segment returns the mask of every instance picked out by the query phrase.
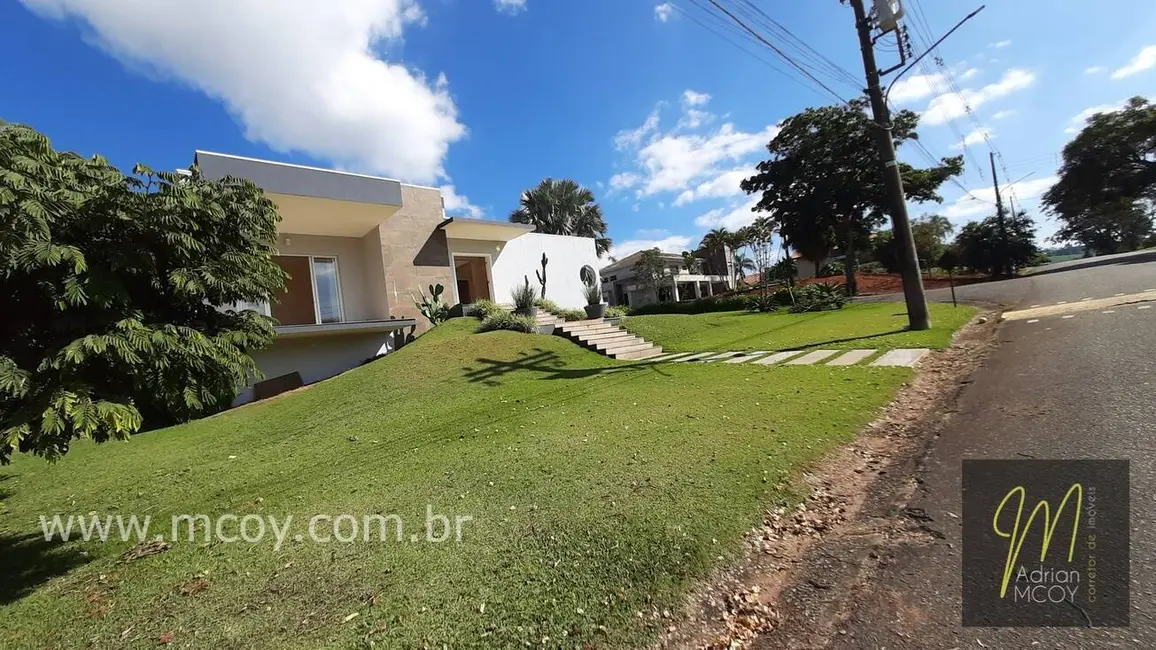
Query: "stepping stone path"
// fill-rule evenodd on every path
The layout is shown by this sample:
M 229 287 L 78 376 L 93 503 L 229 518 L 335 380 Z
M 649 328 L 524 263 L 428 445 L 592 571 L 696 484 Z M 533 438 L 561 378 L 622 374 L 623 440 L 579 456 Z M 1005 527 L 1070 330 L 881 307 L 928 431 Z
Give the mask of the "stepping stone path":
M 876 354 L 876 349 L 832 350 L 821 349 L 812 351 L 797 350 L 783 351 L 771 353 L 766 351 L 735 351 L 729 352 L 673 353 L 647 359 L 646 362 L 714 362 L 719 361 L 729 364 L 740 364 L 749 363 L 761 365 L 812 365 L 845 366 L 857 365 Z M 932 351 L 926 348 L 889 350 L 867 365 L 885 367 L 911 367 Z
M 852 350 L 830 361 L 827 365 L 834 366 L 843 366 L 856 364 L 877 352 L 873 349 L 859 349 Z
M 872 366 L 898 366 L 909 367 L 913 366 L 924 356 L 931 351 L 925 348 L 918 349 L 900 349 L 888 351 L 877 360 L 871 363 Z
M 800 357 L 786 361 L 784 365 L 812 365 L 824 360 L 838 353 L 838 350 L 824 350 L 820 349 L 808 353 Z

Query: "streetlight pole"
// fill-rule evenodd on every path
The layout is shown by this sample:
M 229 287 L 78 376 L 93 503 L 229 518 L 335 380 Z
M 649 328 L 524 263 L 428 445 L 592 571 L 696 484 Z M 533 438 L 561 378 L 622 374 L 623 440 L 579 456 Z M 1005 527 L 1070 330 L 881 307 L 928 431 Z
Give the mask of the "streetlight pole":
M 892 218 L 893 236 L 898 245 L 906 305 L 910 330 L 925 330 L 931 327 L 930 319 L 916 250 L 911 229 L 902 182 L 891 132 L 890 114 L 883 95 L 871 37 L 871 26 L 862 0 L 849 0 L 855 14 L 856 24 L 868 86 L 867 91 L 870 101 L 878 139 L 878 143 L 887 193 L 892 204 Z

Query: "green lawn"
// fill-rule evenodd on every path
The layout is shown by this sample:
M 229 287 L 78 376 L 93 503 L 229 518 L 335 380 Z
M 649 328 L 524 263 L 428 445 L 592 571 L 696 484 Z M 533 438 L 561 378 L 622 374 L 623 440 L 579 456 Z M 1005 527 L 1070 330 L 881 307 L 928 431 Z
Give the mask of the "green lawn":
M 653 315 L 629 317 L 622 321 L 625 328 L 671 352 L 761 350 L 771 351 L 812 348 L 870 348 L 883 349 L 927 347 L 943 348 L 949 345 L 954 332 L 974 315 L 976 308 L 933 303 L 929 305 L 933 328 L 925 331 L 906 331 L 907 319 L 903 303 L 884 302 L 851 304 L 838 311 L 797 314 L 783 312 L 768 314 L 740 312 L 725 312 L 690 315 Z
M 648 612 L 679 608 L 691 584 L 741 549 L 742 533 L 758 522 L 765 505 L 795 499 L 784 482 L 833 445 L 847 441 L 912 377 L 909 369 L 741 366 L 720 364 L 622 364 L 581 349 L 559 337 L 506 333 L 472 334 L 476 322 L 458 318 L 390 356 L 303 391 L 201 421 L 105 445 L 80 443 L 57 465 L 22 456 L 0 474 L 0 648 L 153 648 L 166 639 L 171 647 L 236 648 L 409 648 L 636 647 L 651 642 L 664 624 Z M 338 543 L 289 542 L 277 552 L 271 540 L 259 544 L 181 541 L 155 556 L 122 559 L 134 542 L 44 543 L 37 516 L 90 513 L 151 515 L 155 528 L 167 533 L 174 514 L 294 516 L 290 533 L 305 533 L 314 514 L 398 514 L 406 524 L 405 541 Z M 410 532 L 423 532 L 427 503 L 439 514 L 470 517 L 460 542 L 410 542 Z

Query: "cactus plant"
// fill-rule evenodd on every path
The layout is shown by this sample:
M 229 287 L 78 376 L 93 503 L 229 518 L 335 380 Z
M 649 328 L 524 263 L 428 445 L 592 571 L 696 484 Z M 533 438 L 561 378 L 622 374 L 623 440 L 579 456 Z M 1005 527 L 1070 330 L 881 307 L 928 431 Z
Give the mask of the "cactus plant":
M 420 301 L 411 294 L 411 298 L 421 314 L 435 327 L 449 318 L 450 306 L 443 300 L 444 287 L 441 283 L 429 285 L 429 296 L 419 288 L 421 297 Z
M 539 272 L 535 271 L 537 278 L 541 286 L 540 297 L 545 299 L 546 295 L 546 269 L 548 262 L 547 254 L 543 252 L 541 262 L 542 270 Z

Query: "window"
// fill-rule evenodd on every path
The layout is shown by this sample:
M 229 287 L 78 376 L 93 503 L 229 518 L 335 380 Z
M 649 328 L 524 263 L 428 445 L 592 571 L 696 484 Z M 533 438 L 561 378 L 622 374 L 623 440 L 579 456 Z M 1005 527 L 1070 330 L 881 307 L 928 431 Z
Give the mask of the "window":
M 312 269 L 316 291 L 317 311 L 321 323 L 334 323 L 342 321 L 342 309 L 336 259 L 331 257 L 312 257 Z
M 312 325 L 322 323 L 338 323 L 344 320 L 337 260 L 332 256 L 308 256 L 280 255 L 275 257 L 275 261 L 289 275 L 284 293 L 274 299 L 269 313 L 282 325 Z

